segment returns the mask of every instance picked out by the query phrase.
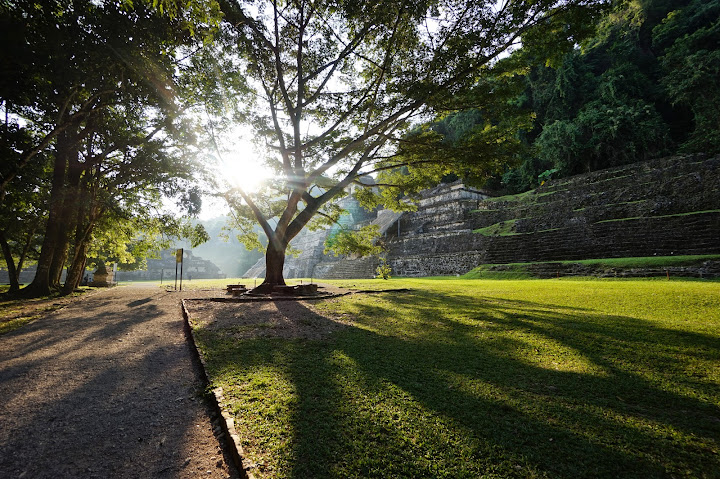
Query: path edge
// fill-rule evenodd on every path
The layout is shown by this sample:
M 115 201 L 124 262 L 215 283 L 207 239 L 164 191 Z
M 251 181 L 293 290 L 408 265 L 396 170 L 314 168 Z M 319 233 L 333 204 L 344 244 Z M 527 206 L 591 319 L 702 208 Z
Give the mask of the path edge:
M 225 402 L 222 388 L 218 387 L 212 390 L 212 394 L 209 397 L 212 408 L 222 417 L 221 426 L 225 435 L 225 441 L 233 461 L 241 476 L 245 479 L 256 479 L 249 471 L 253 466 L 248 461 L 244 459 L 244 453 L 239 436 L 234 426 L 234 420 L 229 413 L 223 406 Z M 201 378 L 206 389 L 210 384 L 209 376 L 207 374 L 207 365 L 204 357 L 197 345 L 189 320 L 189 313 L 185 303 L 185 299 L 181 299 L 181 306 L 185 333 L 194 354 L 201 364 Z

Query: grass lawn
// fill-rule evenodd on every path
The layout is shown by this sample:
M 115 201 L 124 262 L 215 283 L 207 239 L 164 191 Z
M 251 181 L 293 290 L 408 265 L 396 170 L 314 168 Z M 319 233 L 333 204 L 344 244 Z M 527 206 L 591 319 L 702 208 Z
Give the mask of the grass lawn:
M 344 322 L 346 326 L 319 340 L 237 336 L 231 330 L 194 328 L 207 360 L 212 387 L 222 386 L 248 458 L 258 465 L 251 472 L 258 477 L 300 478 L 435 477 L 552 477 L 720 477 L 720 282 L 637 280 L 557 280 L 497 281 L 450 279 L 346 280 L 335 284 L 365 289 L 407 288 L 411 290 L 352 295 L 319 302 L 302 303 L 303 314 L 292 313 L 297 321 Z M 288 303 L 276 302 L 279 313 Z
M 530 279 L 534 277 L 529 268 L 535 265 L 550 264 L 563 264 L 567 265 L 578 264 L 599 269 L 604 268 L 618 268 L 623 269 L 642 268 L 657 269 L 699 265 L 707 261 L 720 261 L 720 255 L 687 255 L 613 258 L 536 262 L 530 263 L 486 264 L 480 265 L 462 276 L 466 279 Z M 500 266 L 503 270 L 494 270 Z

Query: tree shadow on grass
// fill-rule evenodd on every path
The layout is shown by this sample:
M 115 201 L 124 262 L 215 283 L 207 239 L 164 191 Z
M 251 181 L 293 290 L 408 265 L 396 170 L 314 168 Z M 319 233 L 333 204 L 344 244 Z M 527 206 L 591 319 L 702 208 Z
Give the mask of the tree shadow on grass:
M 720 410 L 718 384 L 694 366 L 720 362 L 720 339 L 712 336 L 663 328 L 636 318 L 595 314 L 585 309 L 549 307 L 525 301 L 500 301 L 455 296 L 452 300 L 420 292 L 407 295 L 384 295 L 393 301 L 355 301 L 355 327 L 346 328 L 325 341 L 245 340 L 213 363 L 215 370 L 251 370 L 271 366 L 289 384 L 294 396 L 285 409 L 290 427 L 283 432 L 288 449 L 277 466 L 290 477 L 477 477 L 481 475 L 573 477 L 662 477 L 675 475 L 710 476 L 719 469 Z M 315 315 L 314 322 L 334 320 L 305 308 L 304 315 Z M 452 304 L 453 316 L 442 314 L 442 305 Z M 285 314 L 297 314 L 297 309 L 286 309 Z

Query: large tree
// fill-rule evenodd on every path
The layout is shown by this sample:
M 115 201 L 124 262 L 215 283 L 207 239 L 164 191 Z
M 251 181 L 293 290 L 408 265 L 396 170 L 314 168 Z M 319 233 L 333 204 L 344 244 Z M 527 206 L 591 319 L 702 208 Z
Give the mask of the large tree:
M 261 291 L 284 284 L 283 267 L 288 243 L 315 217 L 332 219 L 338 215 L 332 201 L 345 193 L 345 189 L 364 175 L 444 161 L 436 155 L 428 159 L 411 153 L 395 157 L 397 142 L 409 138 L 405 133 L 410 124 L 428 121 L 436 112 L 493 104 L 494 93 L 503 87 L 502 77 L 515 73 L 502 59 L 525 38 L 541 39 L 549 43 L 573 35 L 575 21 L 587 16 L 601 1 L 592 0 L 525 0 L 483 1 L 471 0 L 354 2 L 350 1 L 271 0 L 245 3 L 233 0 L 221 0 L 226 31 L 234 35 L 248 76 L 256 91 L 254 103 L 245 116 L 269 151 L 267 162 L 277 174 L 262 196 L 238 189 L 226 195 L 241 223 L 245 222 L 247 244 L 259 244 L 248 223 L 258 222 L 267 238 L 265 279 Z M 412 135 L 415 145 L 426 141 L 437 144 L 433 135 Z M 486 138 L 486 147 L 499 138 L 490 131 Z M 478 152 L 479 162 L 492 160 Z M 474 95 L 464 94 L 474 87 Z
M 0 97 L 6 120 L 1 132 L 4 144 L 13 139 L 15 147 L 4 148 L 0 203 L 8 190 L 16 190 L 36 165 L 46 161 L 51 174 L 47 220 L 35 278 L 26 294 L 46 294 L 58 287 L 63 266 L 71 265 L 65 291 L 72 291 L 82 273 L 94 226 L 104 217 L 127 209 L 127 205 L 146 205 L 137 211 L 150 211 L 147 203 L 159 204 L 160 195 L 179 197 L 188 206 L 198 202 L 191 183 L 200 175 L 192 157 L 198 152 L 186 112 L 194 99 L 193 82 L 179 79 L 187 72 L 199 70 L 194 57 L 203 44 L 200 25 L 207 28 L 214 3 L 191 0 L 169 0 L 154 2 L 59 0 L 41 2 L 19 1 L 2 7 L 1 23 L 9 28 L 4 39 L 3 65 L 10 69 L 0 84 Z M 14 214 L 12 204 L 2 204 L 2 213 Z

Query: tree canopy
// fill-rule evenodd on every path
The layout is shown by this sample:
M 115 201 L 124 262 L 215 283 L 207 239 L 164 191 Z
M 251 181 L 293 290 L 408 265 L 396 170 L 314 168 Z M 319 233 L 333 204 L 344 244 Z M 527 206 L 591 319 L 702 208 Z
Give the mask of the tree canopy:
M 269 152 L 265 160 L 276 175 L 262 194 L 253 195 L 238 188 L 226 195 L 240 223 L 259 222 L 267 239 L 265 289 L 285 282 L 281 272 L 288 243 L 313 219 L 335 221 L 339 212 L 332 205 L 352 183 L 365 187 L 359 178 L 378 172 L 443 163 L 442 158 L 418 155 L 438 145 L 437 138 L 423 133 L 407 138 L 408 128 L 431 118 L 435 113 L 472 107 L 484 108 L 495 104 L 506 84 L 501 80 L 519 73 L 517 64 L 501 60 L 520 45 L 522 37 L 555 38 L 553 45 L 571 45 L 576 25 L 591 16 L 601 2 L 590 0 L 516 2 L 480 2 L 467 0 L 429 1 L 347 2 L 274 1 L 246 3 L 224 0 L 219 2 L 226 22 L 224 27 L 232 34 L 255 97 L 246 114 L 258 138 L 265 143 Z M 483 144 L 494 154 L 501 127 L 489 124 Z M 398 155 L 395 147 L 405 139 L 409 152 Z M 491 157 L 478 154 L 474 164 L 494 161 Z M 247 242 L 259 245 L 256 238 Z
M 532 127 L 523 131 L 520 137 L 526 147 L 517 166 L 507 169 L 502 179 L 502 186 L 511 192 L 520 192 L 537 186 L 540 173 L 555 168 L 561 176 L 596 170 L 677 153 L 715 153 L 719 152 L 720 60 L 720 2 L 715 0 L 634 0 L 613 3 L 613 8 L 597 23 L 595 32 L 578 47 L 564 55 L 557 64 L 546 66 L 533 57 L 532 47 L 526 53 L 531 69 L 526 78 L 525 90 L 518 98 L 518 104 L 536 115 Z
M 3 38 L 2 65 L 10 70 L 0 81 L 0 94 L 5 120 L 0 131 L 3 155 L 0 191 L 1 217 L 14 220 L 0 226 L 5 261 L 10 268 L 18 257 L 22 258 L 23 235 L 34 236 L 36 223 L 28 222 L 25 214 L 33 214 L 33 208 L 44 204 L 45 223 L 39 232 L 43 241 L 38 253 L 36 278 L 26 290 L 28 294 L 45 294 L 58 287 L 64 265 L 69 267 L 63 291 L 72 292 L 82 276 L 95 228 L 111 229 L 116 224 L 139 218 L 160 217 L 161 197 L 175 197 L 191 215 L 197 211 L 199 198 L 195 180 L 202 175 L 196 157 L 201 154 L 192 117 L 185 114 L 193 99 L 181 78 L 186 71 L 197 69 L 192 57 L 193 49 L 202 44 L 197 18 L 190 15 L 210 14 L 195 1 L 159 3 L 174 15 L 164 15 L 142 2 L 81 1 L 58 0 L 46 2 L 19 1 L 2 7 L 0 18 Z M 39 182 L 46 177 L 49 184 Z M 187 28 L 190 19 L 194 28 Z

